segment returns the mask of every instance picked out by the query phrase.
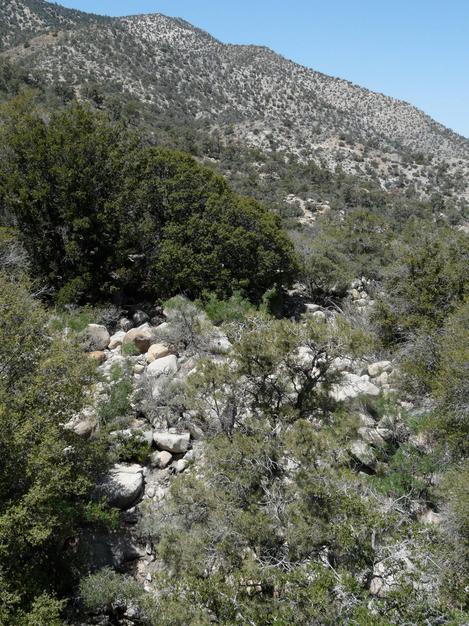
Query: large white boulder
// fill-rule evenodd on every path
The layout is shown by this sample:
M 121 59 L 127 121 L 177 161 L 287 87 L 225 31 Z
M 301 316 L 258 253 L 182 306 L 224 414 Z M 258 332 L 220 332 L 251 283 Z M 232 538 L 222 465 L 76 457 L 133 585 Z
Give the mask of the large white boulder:
M 144 488 L 143 467 L 136 464 L 115 464 L 108 475 L 99 487 L 98 490 L 99 495 L 104 496 L 111 506 L 124 510 L 131 508 L 143 495 Z
M 384 373 L 390 373 L 393 368 L 391 361 L 381 361 L 374 363 L 368 365 L 368 373 L 371 378 L 377 377 Z
M 96 416 L 93 410 L 87 407 L 81 414 L 76 416 L 63 426 L 65 430 L 72 431 L 77 435 L 85 438 L 91 436 L 94 431 L 97 427 L 98 423 Z
M 97 422 L 96 418 L 88 418 L 78 422 L 74 425 L 73 430 L 78 436 L 83 437 L 90 437 L 96 428 L 97 426 Z
M 376 397 L 380 395 L 380 389 L 370 381 L 368 376 L 360 376 L 350 373 L 345 373 L 342 382 L 332 386 L 331 397 L 337 401 L 351 400 L 360 396 L 372 397 Z
M 155 360 L 148 366 L 147 370 L 147 374 L 152 377 L 158 377 L 164 375 L 168 375 L 176 373 L 178 369 L 177 359 L 175 355 L 169 355 L 162 358 Z
M 187 467 L 188 467 L 189 463 L 187 459 L 184 458 L 177 461 L 174 466 L 174 472 L 178 474 L 184 472 Z
M 190 433 L 183 433 L 155 432 L 153 438 L 159 450 L 164 450 L 174 454 L 182 454 L 188 451 L 190 441 Z
M 356 440 L 351 443 L 349 450 L 351 454 L 360 464 L 372 469 L 376 466 L 377 460 L 375 455 L 370 445 L 361 440 Z
M 351 358 L 345 357 L 337 357 L 332 361 L 331 365 L 332 369 L 333 369 L 340 372 L 346 371 L 352 369 L 353 365 L 353 362 Z
M 390 382 L 389 377 L 389 373 L 387 372 L 382 372 L 379 376 L 373 379 L 373 382 L 378 385 L 382 387 L 389 385 Z
M 110 350 L 114 350 L 118 347 L 122 345 L 126 334 L 126 332 L 122 330 L 121 330 L 112 335 L 110 339 L 109 348 Z
M 107 378 L 111 377 L 113 369 L 117 367 L 124 369 L 126 365 L 126 359 L 121 354 L 115 353 L 108 353 L 108 357 L 106 361 L 100 366 L 100 370 Z
M 172 454 L 165 450 L 156 452 L 151 455 L 151 465 L 155 467 L 160 469 L 164 469 L 172 462 L 173 458 Z

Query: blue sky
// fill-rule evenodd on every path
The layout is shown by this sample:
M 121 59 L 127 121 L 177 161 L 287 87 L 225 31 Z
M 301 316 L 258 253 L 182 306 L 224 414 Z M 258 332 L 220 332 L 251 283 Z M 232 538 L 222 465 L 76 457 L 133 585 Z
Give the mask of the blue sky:
M 265 44 L 287 57 L 312 68 L 410 102 L 424 110 L 437 120 L 469 138 L 469 0 L 62 0 L 61 5 L 107 15 L 123 15 L 154 12 L 181 17 L 226 42 Z

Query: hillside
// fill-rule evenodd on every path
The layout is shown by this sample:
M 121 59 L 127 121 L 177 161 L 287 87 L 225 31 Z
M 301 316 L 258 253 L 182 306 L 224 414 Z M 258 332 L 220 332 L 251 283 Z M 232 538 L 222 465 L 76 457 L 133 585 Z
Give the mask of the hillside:
M 149 119 L 168 114 L 204 126 L 208 134 L 220 136 L 222 141 L 235 141 L 268 154 L 275 151 L 296 157 L 301 162 L 313 161 L 331 171 L 339 167 L 347 173 L 374 180 L 385 189 L 414 189 L 422 196 L 430 196 L 437 191 L 455 198 L 468 198 L 469 141 L 445 128 L 411 105 L 298 65 L 263 47 L 226 45 L 184 21 L 157 14 L 107 19 L 67 10 L 40 0 L 25 2 L 9 0 L 0 10 L 1 22 L 8 25 L 8 34 L 3 36 L 4 55 L 25 69 L 38 71 L 48 83 L 64 83 L 83 98 L 90 84 L 97 84 L 106 96 L 136 100 Z M 27 35 L 31 38 L 26 45 L 14 43 Z
M 20 0 L 2 0 L 2 5 L 0 9 L 0 49 L 12 46 L 42 32 L 50 32 L 58 30 L 71 29 L 83 26 L 95 25 L 106 22 L 106 18 L 89 14 L 79 11 L 67 9 L 57 4 L 48 3 L 41 0 L 28 0 L 24 2 Z
M 469 626 L 469 262 L 468 143 L 412 106 L 296 65 L 263 47 L 226 45 L 181 20 L 155 15 L 110 19 L 69 10 L 38 0 L 6 0 L 0 6 L 0 498 L 0 626 Z

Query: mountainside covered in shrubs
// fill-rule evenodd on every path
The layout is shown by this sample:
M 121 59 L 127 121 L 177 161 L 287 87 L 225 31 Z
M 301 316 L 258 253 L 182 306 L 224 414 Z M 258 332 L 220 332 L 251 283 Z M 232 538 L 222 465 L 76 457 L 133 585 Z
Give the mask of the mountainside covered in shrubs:
M 267 154 L 278 151 L 285 158 L 314 163 L 332 172 L 338 168 L 390 190 L 401 189 L 415 190 L 419 196 L 427 198 L 437 191 L 455 199 L 468 199 L 467 178 L 469 155 L 468 140 L 450 131 L 410 105 L 295 64 L 262 47 L 225 45 L 186 22 L 157 14 L 112 19 L 83 14 L 38 0 L 9 0 L 0 7 L 0 22 L 4 24 L 10 36 L 3 38 L 3 55 L 27 70 L 40 74 L 48 84 L 60 83 L 80 99 L 89 99 L 99 107 L 108 106 L 114 111 L 126 110 L 136 122 L 155 133 L 161 128 L 157 118 L 165 117 L 165 128 L 182 128 L 192 136 L 202 135 L 203 153 L 216 158 L 220 145 L 235 144 Z M 255 167 L 257 160 L 251 156 L 246 161 Z
M 40 0 L 29 0 L 25 3 L 21 0 L 3 0 L 1 9 L 0 34 L 0 47 L 3 48 L 25 42 L 32 36 L 42 33 L 50 33 L 68 29 L 105 23 L 107 19 L 103 17 L 65 8 L 55 3 L 44 2 Z
M 296 253 L 277 217 L 255 201 L 234 194 L 222 177 L 185 154 L 149 145 L 122 124 L 75 102 L 43 116 L 45 101 L 23 92 L 2 106 L 0 188 L 2 227 L 0 232 L 1 298 L 0 407 L 2 464 L 0 470 L 0 623 L 15 626 L 115 624 L 135 625 L 284 624 L 427 624 L 464 625 L 468 621 L 467 444 L 468 440 L 467 355 L 468 237 L 428 204 L 374 194 L 348 197 L 348 211 L 332 206 L 293 231 Z
M 426 192 L 397 182 L 388 172 L 364 177 L 309 157 L 287 155 L 284 147 L 250 148 L 240 130 L 253 113 L 246 105 L 236 132 L 210 127 L 198 106 L 223 105 L 216 81 L 206 101 L 185 98 L 186 51 L 212 70 L 226 54 L 242 74 L 260 58 L 270 62 L 257 71 L 275 72 L 287 62 L 264 50 L 223 46 L 185 23 L 158 16 L 102 21 L 94 50 L 88 39 L 99 19 L 42 2 L 7 1 L 0 9 L 9 19 L 5 47 L 22 31 L 29 45 L 8 49 L 21 65 L 0 59 L 0 626 L 338 626 L 466 626 L 469 622 L 469 349 L 469 245 L 464 170 L 448 175 L 446 150 L 465 151 L 464 142 L 430 124 L 420 146 L 442 138 L 436 161 L 424 160 Z M 111 93 L 101 72 L 102 60 L 129 57 L 129 34 L 135 42 L 151 41 L 155 55 L 169 55 L 168 71 L 166 94 L 178 94 L 193 110 L 176 108 L 172 117 L 143 84 L 150 103 Z M 79 57 L 68 61 L 76 76 L 41 76 L 22 68 L 72 42 L 86 55 L 95 54 L 94 83 L 83 84 Z M 397 104 L 394 121 L 402 129 L 421 115 Z M 296 67 L 295 72 L 325 88 L 345 86 Z M 401 142 L 393 121 L 378 148 Z M 331 105 L 329 134 L 344 122 Z M 264 122 L 278 131 L 268 109 Z M 357 112 L 355 131 L 365 121 Z M 110 50 L 100 46 L 110 36 Z

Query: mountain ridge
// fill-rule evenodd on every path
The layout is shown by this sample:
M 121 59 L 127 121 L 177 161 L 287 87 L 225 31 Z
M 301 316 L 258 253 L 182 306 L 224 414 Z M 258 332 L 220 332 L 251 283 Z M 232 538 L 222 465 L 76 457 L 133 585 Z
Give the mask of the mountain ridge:
M 428 197 L 443 188 L 438 181 L 441 172 L 452 181 L 445 186 L 460 189 L 452 195 L 469 200 L 469 188 L 462 182 L 469 171 L 469 140 L 444 126 L 410 103 L 363 88 L 350 81 L 336 78 L 294 62 L 267 47 L 248 44 L 226 44 L 185 20 L 156 13 L 112 18 L 84 14 L 39 0 L 8 0 L 5 6 L 22 7 L 23 16 L 34 9 L 53 17 L 44 32 L 43 24 L 38 34 L 53 30 L 57 24 L 57 12 L 66 25 L 52 36 L 6 48 L 3 40 L 3 55 L 18 63 L 24 69 L 39 72 L 47 82 L 67 84 L 80 98 L 87 83 L 99 84 L 107 93 L 133 98 L 154 113 L 174 112 L 181 117 L 204 122 L 209 130 L 222 136 L 233 135 L 246 146 L 267 152 L 279 151 L 305 162 L 311 160 L 332 171 L 341 168 L 347 173 L 373 179 L 386 189 L 413 188 L 422 196 Z M 34 32 L 23 24 L 22 34 Z

